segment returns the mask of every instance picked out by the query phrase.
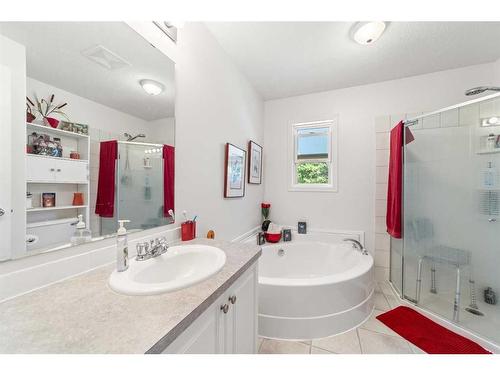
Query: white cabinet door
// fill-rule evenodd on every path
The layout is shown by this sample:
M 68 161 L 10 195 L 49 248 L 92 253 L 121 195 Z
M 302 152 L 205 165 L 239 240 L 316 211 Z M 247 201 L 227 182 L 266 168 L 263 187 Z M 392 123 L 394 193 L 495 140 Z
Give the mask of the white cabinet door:
M 56 173 L 55 176 L 56 182 L 67 182 L 71 183 L 78 182 L 88 182 L 88 164 L 84 162 L 73 161 L 69 160 L 55 160 L 55 169 Z
M 166 354 L 216 354 L 222 352 L 220 345 L 219 334 L 220 327 L 219 325 L 221 312 L 220 311 L 219 304 L 222 299 L 220 297 L 217 302 L 214 303 L 199 317 L 172 343 L 162 352 Z
M 257 335 L 257 263 L 249 269 L 223 294 L 172 343 L 162 353 L 216 354 L 221 353 L 247 354 L 256 353 Z M 221 308 L 227 304 L 227 313 Z M 236 296 L 232 304 L 230 298 Z
M 235 354 L 252 354 L 256 353 L 257 339 L 257 265 L 254 265 L 246 272 L 241 277 L 230 290 L 228 301 L 230 304 L 231 315 L 230 316 L 231 320 L 229 330 L 231 331 L 229 340 L 231 347 L 231 352 Z
M 31 156 L 27 155 L 26 160 L 27 181 L 39 181 L 50 182 L 55 181 L 56 171 L 55 160 L 50 158 L 46 158 L 35 156 Z

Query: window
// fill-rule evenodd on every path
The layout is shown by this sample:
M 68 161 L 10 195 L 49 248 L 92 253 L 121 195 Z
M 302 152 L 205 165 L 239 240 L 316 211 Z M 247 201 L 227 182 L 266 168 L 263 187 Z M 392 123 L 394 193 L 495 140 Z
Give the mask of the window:
M 336 121 L 320 121 L 318 122 L 302 123 L 292 124 L 290 147 L 291 153 L 290 157 L 291 165 L 291 179 L 290 190 L 295 191 L 337 191 L 337 165 L 336 154 L 337 146 Z

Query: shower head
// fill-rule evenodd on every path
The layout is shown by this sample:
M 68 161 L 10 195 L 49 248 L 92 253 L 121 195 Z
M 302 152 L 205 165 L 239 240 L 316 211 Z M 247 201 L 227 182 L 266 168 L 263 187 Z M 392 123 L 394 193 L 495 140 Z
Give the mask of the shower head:
M 127 137 L 127 141 L 131 141 L 137 138 L 144 138 L 146 137 L 145 134 L 138 134 L 134 136 L 131 135 L 127 133 L 124 133 L 124 136 Z
M 476 87 L 466 90 L 465 93 L 466 96 L 471 96 L 476 95 L 482 93 L 486 91 L 500 91 L 500 87 L 490 86 L 478 86 L 480 87 Z

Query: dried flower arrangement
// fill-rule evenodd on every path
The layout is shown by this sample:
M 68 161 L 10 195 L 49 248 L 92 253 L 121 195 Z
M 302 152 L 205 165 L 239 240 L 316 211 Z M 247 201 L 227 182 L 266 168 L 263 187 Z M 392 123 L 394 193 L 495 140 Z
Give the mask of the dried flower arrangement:
M 67 105 L 67 103 L 57 104 L 59 105 L 54 104 L 54 94 L 52 94 L 49 100 L 41 99 L 40 101 L 35 95 L 35 104 L 27 96 L 27 115 L 28 119 L 30 118 L 29 113 L 33 116 L 33 112 L 32 108 L 33 106 L 34 111 L 39 113 L 42 117 L 45 125 L 57 128 L 59 123 L 59 120 L 49 116 L 52 115 L 57 114 L 69 120 L 68 116 L 60 110 Z

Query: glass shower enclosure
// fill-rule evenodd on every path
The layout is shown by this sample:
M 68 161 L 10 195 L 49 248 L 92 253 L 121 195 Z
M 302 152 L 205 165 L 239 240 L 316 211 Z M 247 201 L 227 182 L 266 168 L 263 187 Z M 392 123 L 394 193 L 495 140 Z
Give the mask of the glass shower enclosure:
M 117 232 L 117 219 L 131 220 L 126 226 L 129 231 L 142 230 L 172 223 L 170 216 L 167 218 L 163 216 L 164 181 L 162 145 L 134 142 L 118 142 L 118 158 L 116 162 L 115 193 L 115 214 L 113 218 L 101 218 L 101 235 L 110 235 Z
M 402 241 L 391 240 L 391 282 L 403 298 L 464 328 L 495 343 L 500 343 L 500 237 L 500 95 L 495 94 L 431 113 L 406 122 L 415 139 L 404 147 L 404 232 Z

